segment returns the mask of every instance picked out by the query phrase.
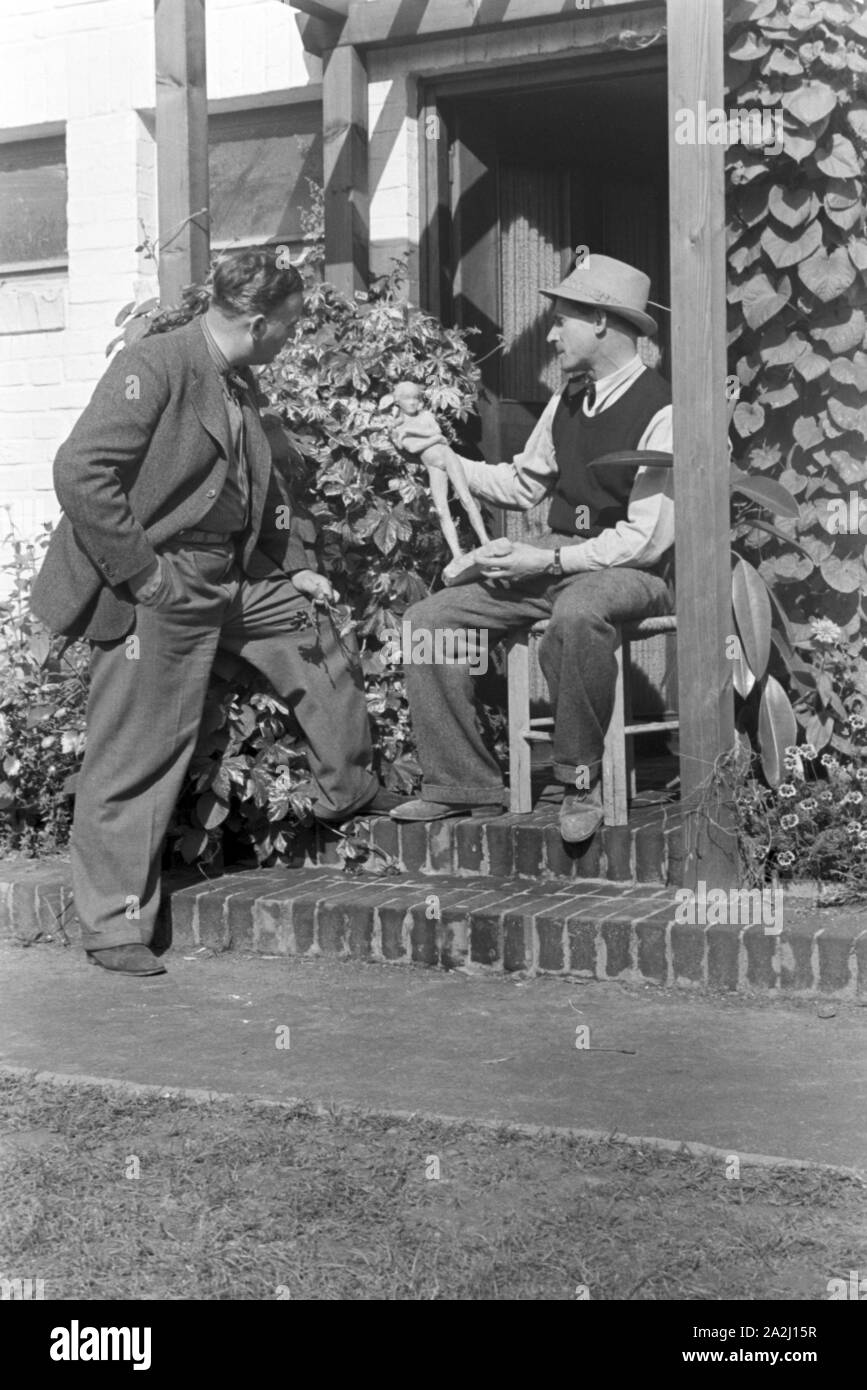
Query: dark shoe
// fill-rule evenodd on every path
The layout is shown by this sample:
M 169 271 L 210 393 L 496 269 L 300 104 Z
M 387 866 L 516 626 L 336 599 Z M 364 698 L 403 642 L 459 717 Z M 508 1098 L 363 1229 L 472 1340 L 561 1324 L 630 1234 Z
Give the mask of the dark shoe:
M 560 832 L 563 840 L 568 843 L 580 843 L 591 838 L 602 824 L 604 817 L 600 791 L 596 787 L 582 796 L 571 794 L 564 794 L 559 815 Z
M 505 812 L 502 803 L 487 805 L 452 804 L 418 799 L 405 803 L 391 812 L 391 818 L 400 821 L 433 821 L 452 817 L 475 818 L 488 818 L 501 815 Z
M 136 976 L 148 976 L 167 973 L 164 967 L 149 948 L 141 944 L 135 943 L 88 951 L 87 954 L 91 963 L 113 972 Z
M 407 803 L 408 798 L 380 787 L 374 797 L 359 810 L 352 813 L 353 816 L 368 815 L 386 815 Z

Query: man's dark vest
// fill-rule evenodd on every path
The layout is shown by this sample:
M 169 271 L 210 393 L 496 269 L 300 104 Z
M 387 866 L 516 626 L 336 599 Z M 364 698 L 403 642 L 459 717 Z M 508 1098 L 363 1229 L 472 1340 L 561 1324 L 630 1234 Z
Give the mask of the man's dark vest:
M 593 537 L 627 519 L 629 499 L 638 469 L 625 467 L 588 468 L 589 462 L 608 453 L 635 450 L 653 416 L 671 401 L 670 385 L 652 369 L 645 369 L 615 404 L 593 416 L 583 413 L 583 396 L 563 394 L 551 427 L 559 474 L 548 515 L 550 531 L 587 538 Z M 577 507 L 587 507 L 586 517 L 576 513 Z

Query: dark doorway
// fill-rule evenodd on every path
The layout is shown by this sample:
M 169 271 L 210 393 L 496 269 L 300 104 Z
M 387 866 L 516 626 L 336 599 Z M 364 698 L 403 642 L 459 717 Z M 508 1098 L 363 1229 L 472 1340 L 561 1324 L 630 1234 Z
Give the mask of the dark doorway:
M 583 78 L 561 76 L 545 85 L 526 86 L 526 74 L 503 75 L 492 89 L 452 95 L 440 89 L 435 100 L 449 157 L 441 147 L 438 169 L 440 217 L 427 221 L 439 244 L 433 263 L 439 270 L 434 304 L 444 321 L 478 330 L 472 348 L 481 365 L 485 389 L 477 445 L 489 463 L 511 458 L 522 446 L 560 378 L 546 344 L 548 301 L 538 296 L 540 286 L 556 284 L 570 269 L 578 246 L 629 261 L 651 275 L 651 299 L 668 304 L 668 243 L 667 97 L 664 67 L 657 62 L 648 70 L 599 75 L 588 64 Z M 654 311 L 660 324 L 661 370 L 667 371 L 668 314 Z

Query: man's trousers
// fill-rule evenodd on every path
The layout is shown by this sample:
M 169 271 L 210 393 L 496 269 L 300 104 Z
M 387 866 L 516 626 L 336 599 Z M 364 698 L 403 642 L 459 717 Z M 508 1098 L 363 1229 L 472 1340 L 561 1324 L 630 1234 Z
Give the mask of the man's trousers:
M 616 676 L 615 624 L 671 613 L 673 595 L 665 579 L 650 571 L 622 566 L 562 577 L 534 576 L 509 584 L 473 583 L 442 590 L 413 606 L 406 612 L 413 634 L 430 633 L 429 649 L 437 651 L 437 632 L 472 630 L 467 642 L 473 652 L 481 639 L 473 635 L 486 632 L 489 648 L 507 635 L 547 618 L 551 622 L 539 645 L 539 662 L 548 685 L 554 717 L 553 760 L 555 777 L 573 790 L 592 785 L 601 774 L 604 738 L 612 714 Z M 495 804 L 502 800 L 503 780 L 498 763 L 483 741 L 470 664 L 416 664 L 410 660 L 406 666 L 406 683 L 419 759 L 423 769 L 422 797 L 457 804 Z M 532 543 L 548 550 L 568 543 L 568 538 L 549 534 Z M 420 637 L 415 649 L 425 650 Z
M 161 852 L 168 825 L 196 744 L 211 671 L 218 648 L 243 658 L 267 677 L 277 696 L 289 706 L 304 735 L 318 794 L 313 809 L 322 819 L 336 819 L 365 804 L 379 788 L 370 767 L 372 750 L 363 679 L 353 648 L 347 660 L 326 615 L 312 629 L 285 630 L 310 603 L 285 579 L 247 580 L 238 569 L 232 546 L 196 548 L 173 543 L 162 550 L 166 579 L 152 602 L 137 604 L 135 626 L 122 640 L 92 645 L 86 752 L 77 782 L 71 850 L 75 904 L 86 950 L 139 942 L 150 945 L 159 910 Z

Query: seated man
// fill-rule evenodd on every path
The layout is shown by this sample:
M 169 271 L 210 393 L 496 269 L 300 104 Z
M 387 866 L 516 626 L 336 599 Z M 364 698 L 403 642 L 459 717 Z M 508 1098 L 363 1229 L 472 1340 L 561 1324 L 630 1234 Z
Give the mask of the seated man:
M 615 681 L 614 624 L 672 612 L 673 476 L 670 467 L 589 466 L 605 454 L 635 450 L 672 451 L 670 387 L 654 370 L 644 367 L 635 347 L 640 336 L 656 333 L 656 323 L 646 312 L 649 278 L 629 265 L 595 253 L 556 288 L 541 291 L 555 302 L 553 324 L 549 335 L 567 379 L 545 409 L 524 450 L 513 462 L 491 465 L 463 459 L 469 486 L 479 498 L 506 508 L 528 509 L 550 494 L 549 533 L 531 543 L 514 543 L 507 554 L 488 559 L 480 581 L 442 590 L 407 610 L 411 631 L 465 628 L 486 631 L 492 643 L 545 617 L 551 622 L 539 646 L 539 661 L 548 684 L 554 715 L 554 774 L 565 787 L 559 822 L 564 840 L 577 843 L 590 838 L 602 822 L 601 771 L 604 738 L 612 712 Z M 422 798 L 392 811 L 393 818 L 422 820 L 501 813 L 503 786 L 499 765 L 483 741 L 475 711 L 470 670 L 466 664 L 409 664 L 406 670 L 407 691 L 423 774 Z M 402 447 L 419 454 L 432 442 L 406 432 Z
M 263 673 L 302 726 L 317 792 L 312 811 L 321 820 L 334 822 L 356 813 L 389 811 L 399 799 L 382 791 L 371 769 L 371 743 L 363 680 L 358 660 L 348 661 L 327 616 L 301 630 L 311 599 L 335 598 L 329 580 L 317 571 L 314 522 L 294 505 L 260 420 L 251 366 L 272 362 L 287 341 L 304 308 L 298 270 L 280 267 L 275 249 L 252 248 L 224 254 L 214 271 L 210 306 L 204 315 L 172 331 L 142 339 L 116 355 L 57 457 L 53 479 L 64 512 L 32 591 L 34 613 L 56 632 L 89 638 L 92 645 L 86 752 L 78 778 L 71 849 L 74 897 L 85 949 L 96 964 L 129 975 L 164 973 L 149 946 L 159 910 L 161 846 L 197 740 L 209 677 L 218 647 L 237 654 Z

